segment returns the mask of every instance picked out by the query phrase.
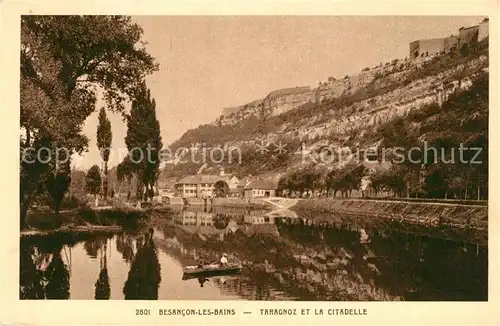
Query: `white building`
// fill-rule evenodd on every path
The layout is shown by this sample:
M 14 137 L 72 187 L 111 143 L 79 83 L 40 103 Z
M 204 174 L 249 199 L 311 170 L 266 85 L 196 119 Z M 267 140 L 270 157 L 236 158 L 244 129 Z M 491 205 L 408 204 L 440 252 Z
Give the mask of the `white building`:
M 186 198 L 210 198 L 215 196 L 214 192 L 215 184 L 221 182 L 223 187 L 227 187 L 227 190 L 236 189 L 239 181 L 236 177 L 232 177 L 228 175 L 193 175 L 184 177 L 175 184 L 176 196 Z
M 271 181 L 259 179 L 250 183 L 244 187 L 244 193 L 246 198 L 272 197 L 275 197 L 276 195 L 277 184 Z

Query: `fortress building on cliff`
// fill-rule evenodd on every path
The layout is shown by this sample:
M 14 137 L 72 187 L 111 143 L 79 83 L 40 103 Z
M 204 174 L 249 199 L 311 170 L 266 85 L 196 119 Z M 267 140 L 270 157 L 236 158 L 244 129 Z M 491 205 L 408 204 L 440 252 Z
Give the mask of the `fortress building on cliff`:
M 393 82 L 400 81 L 411 69 L 418 69 L 437 55 L 457 49 L 462 49 L 463 45 L 473 44 L 488 38 L 488 17 L 479 24 L 474 26 L 460 28 L 457 34 L 449 37 L 417 40 L 410 43 L 410 56 L 404 59 L 397 59 L 371 67 L 365 67 L 358 73 L 341 78 L 329 77 L 327 81 L 322 82 L 315 88 L 304 86 L 285 88 L 273 91 L 257 100 L 238 106 L 224 108 L 222 113 L 211 125 L 216 126 L 234 125 L 247 119 L 260 119 L 279 115 L 301 107 L 306 109 L 319 103 L 324 103 L 331 100 L 349 96 L 366 87 L 375 87 L 375 83 L 382 77 L 386 77 Z M 403 95 L 400 88 L 383 95 L 387 99 L 392 94 L 399 100 L 395 101 L 390 101 L 375 109 L 372 102 L 380 101 L 380 97 L 375 99 L 370 98 L 358 102 L 352 105 L 352 109 L 367 111 L 380 111 L 383 117 L 378 116 L 374 121 L 385 121 L 388 117 L 384 112 L 388 112 L 387 108 L 392 108 L 390 111 L 398 115 L 408 111 L 414 106 L 426 104 L 436 101 L 440 106 L 454 90 L 468 84 L 467 80 L 463 84 L 457 79 L 442 86 L 443 72 L 439 77 L 439 86 L 434 85 L 429 79 L 415 82 L 408 86 Z M 481 66 L 488 57 L 481 57 L 473 64 Z M 356 125 L 362 121 L 349 121 L 347 125 Z M 463 65 L 456 69 L 464 69 Z M 426 86 L 421 90 L 421 84 Z
M 445 52 L 449 52 L 453 49 L 462 47 L 463 45 L 481 41 L 489 36 L 489 21 L 486 17 L 480 24 L 473 26 L 460 28 L 458 32 L 458 36 L 454 35 L 444 38 L 426 39 L 413 41 L 409 45 L 409 55 L 410 59 L 415 59 L 419 57 L 432 55 L 438 53 Z

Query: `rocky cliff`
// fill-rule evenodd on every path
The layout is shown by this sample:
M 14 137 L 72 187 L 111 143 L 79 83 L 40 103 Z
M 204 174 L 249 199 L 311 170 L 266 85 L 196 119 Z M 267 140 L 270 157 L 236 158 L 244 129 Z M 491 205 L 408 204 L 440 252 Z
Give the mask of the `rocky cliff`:
M 226 109 L 224 114 L 213 123 L 189 131 L 173 144 L 174 148 L 200 143 L 204 143 L 208 146 L 254 146 L 260 143 L 275 142 L 283 138 L 289 143 L 306 141 L 310 149 L 317 147 L 333 145 L 338 146 L 370 146 L 374 144 L 360 144 L 359 140 L 364 134 L 375 131 L 377 126 L 398 117 L 405 116 L 429 104 L 442 105 L 450 95 L 469 88 L 477 75 L 488 73 L 488 44 L 486 40 L 464 55 L 458 53 L 438 54 L 414 59 L 396 60 L 371 68 L 365 68 L 358 74 L 340 79 L 330 78 L 315 88 L 305 87 L 290 88 L 271 92 L 266 97 L 236 108 Z M 275 167 L 267 167 L 263 169 L 272 172 Z M 286 148 L 293 151 L 299 148 Z M 263 161 L 265 166 L 269 162 Z
M 314 99 L 314 95 L 310 87 L 306 86 L 305 87 L 301 87 L 282 89 L 271 92 L 265 98 L 254 101 L 238 107 L 226 108 L 223 110 L 223 114 L 214 122 L 214 125 L 222 126 L 223 125 L 234 125 L 252 116 L 259 118 L 270 116 L 275 116 L 297 108 Z
M 423 59 L 401 61 L 397 60 L 382 66 L 363 71 L 356 75 L 337 80 L 333 78 L 321 83 L 318 88 L 302 87 L 284 89 L 271 92 L 263 99 L 257 100 L 239 107 L 227 108 L 223 110 L 223 114 L 212 124 L 220 126 L 237 124 L 252 116 L 259 118 L 279 115 L 301 107 L 307 103 L 321 103 L 344 97 L 345 98 L 363 92 L 367 93 L 363 99 L 345 107 L 346 112 L 340 120 L 334 119 L 327 123 L 318 125 L 312 129 L 301 129 L 300 134 L 322 134 L 326 131 L 334 128 L 336 132 L 344 132 L 362 125 L 380 124 L 392 118 L 406 114 L 412 109 L 434 102 L 440 105 L 446 100 L 449 95 L 459 89 L 465 89 L 471 86 L 470 77 L 488 66 L 488 55 L 483 55 L 464 63 L 460 63 L 443 71 L 420 78 L 411 81 L 411 75 L 422 70 L 425 64 L 437 58 L 427 57 Z M 400 86 L 384 93 L 383 89 L 396 83 L 400 83 Z M 382 91 L 380 95 L 370 96 L 370 92 Z M 332 117 L 339 112 L 331 112 Z

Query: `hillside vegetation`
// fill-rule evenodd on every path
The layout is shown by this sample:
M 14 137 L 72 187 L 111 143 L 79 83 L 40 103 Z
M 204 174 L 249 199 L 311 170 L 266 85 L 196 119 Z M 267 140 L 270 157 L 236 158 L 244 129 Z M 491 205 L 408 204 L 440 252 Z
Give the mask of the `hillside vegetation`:
M 282 177 L 281 189 L 300 196 L 306 191 L 330 194 L 329 190 L 340 190 L 346 197 L 354 189 L 359 188 L 361 176 L 369 171 L 360 171 L 355 167 L 360 165 L 353 155 L 324 162 L 317 159 L 328 148 L 346 149 L 352 153 L 372 147 L 377 148 L 379 160 L 384 159 L 389 163 L 390 168 L 372 170 L 372 180 L 375 191 L 386 190 L 398 195 L 439 198 L 487 198 L 488 136 L 488 43 L 486 39 L 464 51 L 457 51 L 437 56 L 419 65 L 411 65 L 406 61 L 383 74 L 379 72 L 371 82 L 352 91 L 346 90 L 340 97 L 307 103 L 301 107 L 275 116 L 252 116 L 238 123 L 227 125 L 206 124 L 188 131 L 178 140 L 171 145 L 172 150 L 183 147 L 189 148 L 194 144 L 203 144 L 205 149 L 221 146 L 237 147 L 241 153 L 241 162 L 222 161 L 226 171 L 241 176 L 249 174 L 262 174 Z M 165 177 L 194 173 L 201 163 L 192 162 L 185 164 L 169 165 L 164 172 Z M 403 148 L 405 152 L 414 147 L 421 148 L 420 153 L 415 151 L 403 162 L 394 165 L 397 154 L 386 149 Z M 459 151 L 460 145 L 464 148 L 477 148 L 482 150 L 465 150 L 461 163 Z M 311 160 L 303 161 L 303 151 L 305 147 Z M 424 158 L 422 149 L 435 147 Z M 260 144 L 268 144 L 267 151 L 259 151 Z M 437 100 L 439 88 L 444 95 L 442 101 Z M 278 151 L 278 143 L 286 144 L 285 150 Z M 356 171 L 356 177 L 352 178 L 349 171 Z

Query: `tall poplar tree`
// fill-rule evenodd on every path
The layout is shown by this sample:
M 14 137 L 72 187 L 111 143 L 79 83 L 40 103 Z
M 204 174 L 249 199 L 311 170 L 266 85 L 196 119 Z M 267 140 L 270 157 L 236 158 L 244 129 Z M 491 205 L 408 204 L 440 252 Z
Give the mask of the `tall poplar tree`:
M 160 161 L 158 155 L 162 147 L 161 131 L 159 122 L 156 117 L 156 105 L 155 101 L 151 96 L 150 90 L 143 84 L 141 90 L 132 103 L 131 111 L 127 118 L 127 126 L 128 128 L 125 142 L 129 151 L 129 155 L 135 173 L 137 177 L 138 188 L 137 186 L 138 197 L 147 200 L 147 198 L 153 196 L 153 188 L 159 175 L 159 167 Z
M 98 121 L 99 121 L 97 129 L 97 145 L 99 149 L 101 157 L 104 163 L 104 171 L 102 181 L 103 182 L 102 187 L 104 198 L 105 199 L 107 198 L 108 190 L 108 162 L 110 153 L 110 149 L 112 141 L 112 136 L 111 123 L 107 117 L 105 108 L 103 106 L 99 113 Z
M 23 135 L 20 140 L 20 152 L 22 158 L 20 164 L 20 220 L 22 228 L 28 224 L 27 213 L 31 203 L 48 179 L 58 175 L 57 164 L 47 164 L 35 155 L 41 148 L 52 149 L 52 153 L 44 153 L 45 156 L 53 156 L 56 148 L 65 148 L 69 155 L 83 152 L 88 144 L 88 139 L 82 135 L 83 123 L 95 109 L 98 87 L 100 87 L 108 108 L 115 111 L 124 112 L 124 101 L 132 99 L 146 76 L 159 68 L 141 44 L 142 28 L 127 16 L 85 16 L 81 15 L 49 16 L 26 15 L 21 17 L 20 88 L 20 122 Z

